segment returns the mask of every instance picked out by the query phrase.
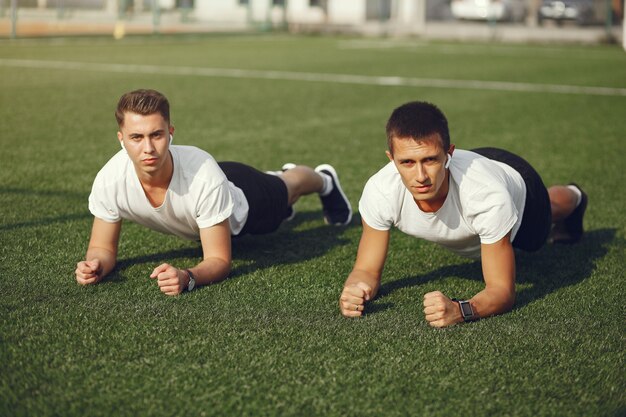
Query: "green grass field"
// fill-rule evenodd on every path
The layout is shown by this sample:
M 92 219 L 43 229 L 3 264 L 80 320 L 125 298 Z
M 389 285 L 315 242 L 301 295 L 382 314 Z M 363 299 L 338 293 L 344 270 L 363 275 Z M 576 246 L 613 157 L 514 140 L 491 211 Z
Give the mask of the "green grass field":
M 623 151 L 626 138 L 626 53 L 617 47 L 491 45 L 268 35 L 128 38 L 118 42 L 101 38 L 0 41 L 0 416 L 265 416 L 507 416 L 622 416 L 626 414 L 624 275 L 626 234 Z M 342 319 L 336 301 L 353 263 L 360 234 L 359 216 L 346 228 L 325 227 L 316 197 L 308 197 L 297 203 L 298 217 L 270 236 L 238 238 L 234 243 L 234 270 L 229 280 L 175 298 L 162 295 L 148 275 L 161 261 L 187 268 L 200 260 L 200 245 L 124 223 L 117 271 L 102 284 L 84 288 L 75 284 L 74 265 L 84 256 L 92 220 L 86 204 L 92 181 L 101 166 L 119 149 L 113 112 L 120 94 L 135 88 L 155 88 L 169 96 L 177 143 L 199 146 L 221 160 L 239 160 L 263 170 L 277 169 L 285 162 L 334 164 L 355 208 L 365 181 L 386 162 L 384 124 L 393 107 L 414 99 L 434 101 L 449 117 L 452 140 L 460 149 L 496 145 L 520 154 L 535 166 L 548 185 L 576 181 L 590 197 L 584 241 L 574 246 L 546 246 L 538 253 L 517 256 L 518 300 L 512 313 L 440 331 L 426 325 L 420 304 L 424 293 L 435 290 L 467 299 L 482 288 L 480 265 L 394 231 L 380 294 L 362 320 Z M 387 85 L 373 81 L 380 76 L 422 80 L 412 85 Z M 308 81 L 292 74 L 336 74 L 326 80 Z M 257 72 L 213 74 L 207 68 L 243 69 Z M 340 82 L 338 75 L 367 76 L 359 82 Z M 560 93 L 546 85 L 573 86 Z M 574 87 L 605 87 L 602 91 Z

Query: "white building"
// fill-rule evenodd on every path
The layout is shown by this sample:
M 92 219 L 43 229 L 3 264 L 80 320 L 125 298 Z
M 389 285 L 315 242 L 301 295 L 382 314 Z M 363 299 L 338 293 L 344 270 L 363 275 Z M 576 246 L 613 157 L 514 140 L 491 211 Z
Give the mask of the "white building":
M 393 25 L 395 30 L 408 29 L 412 32 L 418 32 L 423 27 L 426 0 L 19 0 L 18 7 L 22 8 L 43 10 L 62 9 L 70 11 L 103 11 L 111 17 L 121 14 L 136 16 L 151 12 L 157 6 L 159 11 L 165 13 L 181 9 L 196 22 L 232 24 L 237 27 L 250 24 L 273 25 L 288 23 L 295 26 L 314 25 L 362 26 L 369 23 L 387 22 Z
M 230 21 L 237 22 L 270 22 L 275 24 L 287 21 L 291 24 L 297 25 L 306 24 L 361 25 L 369 21 L 393 20 L 397 24 L 410 26 L 423 25 L 425 0 L 194 0 L 194 15 L 197 21 L 218 22 Z

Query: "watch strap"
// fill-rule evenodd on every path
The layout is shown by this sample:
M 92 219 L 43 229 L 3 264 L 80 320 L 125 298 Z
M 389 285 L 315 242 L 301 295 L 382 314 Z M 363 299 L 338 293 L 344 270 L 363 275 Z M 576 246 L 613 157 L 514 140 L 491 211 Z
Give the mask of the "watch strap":
M 194 289 L 196 281 L 193 273 L 188 269 L 183 270 L 187 273 L 189 280 L 186 290 L 188 291 L 192 291 Z
M 465 322 L 470 322 L 475 321 L 480 319 L 480 316 L 474 312 L 470 302 L 467 300 L 461 300 L 455 298 L 451 299 L 459 305 L 460 312 L 462 317 Z

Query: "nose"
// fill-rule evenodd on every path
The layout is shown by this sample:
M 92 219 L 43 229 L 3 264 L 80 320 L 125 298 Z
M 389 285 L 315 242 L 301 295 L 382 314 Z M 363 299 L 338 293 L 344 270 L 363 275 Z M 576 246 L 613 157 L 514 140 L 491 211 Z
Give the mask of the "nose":
M 418 163 L 416 164 L 415 165 L 415 179 L 418 183 L 423 184 L 428 180 L 428 177 L 426 171 L 423 166 L 422 164 Z
M 153 145 L 152 140 L 149 138 L 145 138 L 143 142 L 143 152 L 148 154 L 153 153 L 155 149 Z

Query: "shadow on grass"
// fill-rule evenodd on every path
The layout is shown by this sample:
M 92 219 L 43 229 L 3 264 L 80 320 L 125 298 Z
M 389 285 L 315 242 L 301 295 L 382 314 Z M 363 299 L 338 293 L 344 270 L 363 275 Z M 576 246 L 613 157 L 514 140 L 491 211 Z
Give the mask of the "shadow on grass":
M 238 267 L 231 273 L 231 277 L 243 275 L 258 269 L 272 266 L 298 263 L 320 257 L 331 251 L 335 248 L 350 243 L 349 239 L 342 237 L 343 232 L 356 223 L 355 219 L 346 227 L 329 226 L 324 224 L 303 230 L 295 230 L 304 223 L 313 222 L 319 223 L 322 217 L 322 212 L 298 212 L 293 220 L 284 222 L 277 232 L 263 235 L 250 235 L 234 238 L 232 243 L 234 260 L 244 260 L 246 264 Z
M 34 197 L 60 197 L 69 200 L 75 200 L 86 201 L 88 194 L 68 191 L 35 190 L 23 188 L 0 187 L 0 194 L 14 195 Z M 0 225 L 0 231 L 7 231 L 24 228 L 42 226 L 75 220 L 80 220 L 90 218 L 93 216 L 88 212 L 84 213 L 70 214 L 17 223 Z
M 600 229 L 586 232 L 581 242 L 573 245 L 559 245 L 547 244 L 539 251 L 534 253 L 520 252 L 516 253 L 516 280 L 518 284 L 531 284 L 526 288 L 518 289 L 515 308 L 520 308 L 533 301 L 544 297 L 555 290 L 572 285 L 582 281 L 591 275 L 598 261 L 608 253 L 610 245 L 615 239 L 616 229 Z M 420 285 L 436 279 L 452 276 L 481 281 L 483 280 L 480 261 L 469 263 L 445 266 L 425 274 L 399 279 L 382 285 L 377 295 L 377 299 L 393 293 L 396 289 Z M 368 315 L 390 308 L 394 304 L 386 303 L 374 303 L 368 309 Z
M 29 196 L 58 197 L 62 197 L 68 199 L 74 199 L 86 201 L 89 194 L 88 192 L 82 192 L 54 190 L 37 190 L 28 188 L 6 187 L 0 187 L 0 194 L 8 194 Z
M 601 229 L 586 232 L 581 242 L 571 245 L 559 245 L 547 244 L 537 254 L 522 252 L 516 255 L 517 275 L 517 283 L 522 284 L 533 284 L 529 287 L 521 289 L 517 294 L 515 308 L 520 308 L 533 301 L 542 298 L 546 295 L 558 289 L 576 284 L 590 277 L 598 262 L 608 254 L 611 245 L 616 239 L 616 229 Z
M 350 243 L 349 239 L 340 237 L 347 227 L 334 227 L 325 225 L 317 226 L 304 230 L 293 230 L 304 223 L 321 220 L 321 212 L 298 212 L 296 216 L 292 221 L 284 222 L 276 232 L 263 235 L 249 235 L 232 238 L 232 255 L 234 264 L 243 264 L 234 267 L 227 279 L 232 279 L 260 269 L 280 265 L 299 263 L 322 256 L 334 248 Z M 119 273 L 132 265 L 147 263 L 159 264 L 168 260 L 179 258 L 202 258 L 202 248 L 199 241 L 197 247 L 166 251 L 152 254 L 123 259 L 118 262 L 115 270 L 107 278 L 107 282 L 121 282 L 126 279 Z
M 242 265 L 234 267 L 228 279 L 247 274 L 257 269 L 284 264 L 294 264 L 322 256 L 336 247 L 347 244 L 350 240 L 339 237 L 347 227 L 320 226 L 304 230 L 294 230 L 306 222 L 319 221 L 322 217 L 321 212 L 298 212 L 292 221 L 284 222 L 276 232 L 264 235 L 236 237 L 232 239 L 233 260 L 235 264 L 242 260 Z M 157 265 L 169 259 L 184 258 L 202 258 L 202 249 L 199 241 L 197 246 L 193 247 L 167 251 L 118 260 L 116 267 L 106 278 L 107 283 L 120 283 L 126 280 L 123 271 L 132 265 L 150 263 Z M 92 219 L 91 213 L 85 212 L 76 214 L 70 214 L 5 225 L 0 225 L 0 232 L 31 227 L 36 227 L 75 220 Z M 68 199 L 86 199 L 85 193 L 65 191 L 39 191 L 23 188 L 0 187 L 0 194 L 8 194 L 43 197 L 62 197 Z M 357 213 L 351 224 L 355 224 L 360 220 Z
M 93 218 L 93 216 L 89 213 L 80 213 L 76 214 L 70 214 L 54 217 L 47 218 L 24 222 L 10 224 L 4 225 L 0 225 L 0 231 L 7 231 L 31 227 L 35 227 L 44 226 L 56 223 L 61 223 L 76 220 L 81 220 Z

